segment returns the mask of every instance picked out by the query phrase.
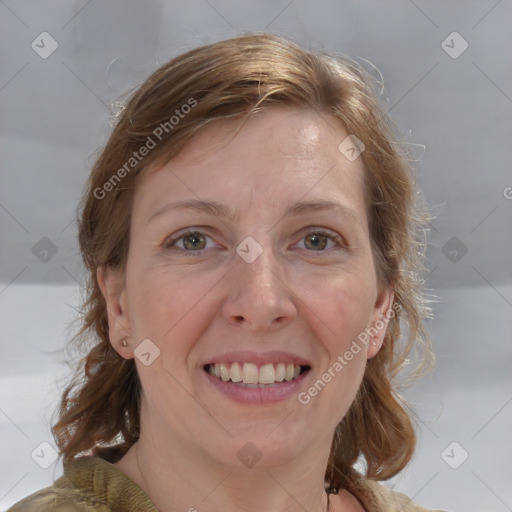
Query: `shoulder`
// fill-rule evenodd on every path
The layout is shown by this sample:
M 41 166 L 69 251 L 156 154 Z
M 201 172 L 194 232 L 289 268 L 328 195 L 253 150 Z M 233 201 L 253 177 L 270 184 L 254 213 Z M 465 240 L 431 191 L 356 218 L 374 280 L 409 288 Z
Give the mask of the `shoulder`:
M 125 512 L 129 510 L 136 510 L 140 512 L 158 512 L 147 495 L 132 481 L 114 465 L 109 462 L 98 457 L 87 456 L 76 458 L 64 464 L 64 475 L 54 482 L 52 486 L 40 490 L 28 496 L 14 505 L 6 512 Z
M 416 503 L 406 495 L 400 492 L 391 489 L 378 482 L 367 479 L 360 479 L 357 485 L 357 497 L 362 503 L 368 512 L 374 512 L 386 510 L 386 512 L 449 512 L 437 509 L 427 509 Z
M 53 485 L 37 491 L 13 505 L 7 512 L 89 512 L 98 510 L 97 503 L 93 496 L 88 495 L 73 487 L 66 477 L 60 477 Z

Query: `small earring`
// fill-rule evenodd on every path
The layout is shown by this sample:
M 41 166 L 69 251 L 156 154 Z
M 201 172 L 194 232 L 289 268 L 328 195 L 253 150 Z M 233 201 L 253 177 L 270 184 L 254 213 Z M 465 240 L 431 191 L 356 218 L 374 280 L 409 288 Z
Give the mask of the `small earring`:
M 121 342 L 121 343 L 123 347 L 127 347 L 128 345 L 127 341 L 126 340 L 126 336 Z

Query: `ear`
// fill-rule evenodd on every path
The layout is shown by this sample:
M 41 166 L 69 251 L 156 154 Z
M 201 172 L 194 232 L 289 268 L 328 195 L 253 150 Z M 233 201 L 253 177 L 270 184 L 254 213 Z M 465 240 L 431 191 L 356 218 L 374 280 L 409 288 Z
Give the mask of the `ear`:
M 394 290 L 388 286 L 381 286 L 381 288 L 376 299 L 374 307 L 371 316 L 371 323 L 368 330 L 370 334 L 370 340 L 367 349 L 367 357 L 370 358 L 374 357 L 379 351 L 383 344 L 390 318 L 391 318 L 397 314 L 392 307 L 394 298 Z
M 129 359 L 133 358 L 133 351 L 130 344 L 129 338 L 131 333 L 126 296 L 125 281 L 124 277 L 119 270 L 110 266 L 102 266 L 97 267 L 97 279 L 107 306 L 107 310 L 110 342 L 118 354 L 125 359 Z

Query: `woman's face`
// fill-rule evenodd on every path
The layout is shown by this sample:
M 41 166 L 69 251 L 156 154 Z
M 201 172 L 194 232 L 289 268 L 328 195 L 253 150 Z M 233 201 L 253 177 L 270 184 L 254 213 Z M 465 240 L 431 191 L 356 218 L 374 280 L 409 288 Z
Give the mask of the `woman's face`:
M 232 467 L 273 465 L 320 453 L 327 457 L 334 429 L 348 409 L 361 382 L 367 359 L 378 352 L 386 327 L 369 340 L 361 334 L 391 307 L 392 293 L 379 290 L 371 251 L 363 187 L 363 159 L 348 160 L 337 147 L 349 136 L 333 118 L 323 119 L 315 113 L 274 107 L 250 119 L 233 139 L 234 121 L 219 122 L 205 129 L 175 158 L 156 172 L 144 174 L 135 194 L 131 221 L 130 244 L 125 280 L 109 272 L 106 285 L 116 292 L 109 300 L 110 338 L 122 357 L 134 357 L 143 388 L 142 424 L 165 451 L 178 447 Z M 127 333 L 129 346 L 124 349 L 118 341 Z

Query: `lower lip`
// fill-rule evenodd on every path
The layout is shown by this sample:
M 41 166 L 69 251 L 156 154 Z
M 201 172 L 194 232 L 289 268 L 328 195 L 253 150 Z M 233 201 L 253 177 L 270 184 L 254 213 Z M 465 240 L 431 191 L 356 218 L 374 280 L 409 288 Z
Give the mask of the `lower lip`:
M 290 381 L 286 381 L 262 388 L 252 388 L 238 385 L 229 381 L 226 382 L 211 375 L 203 369 L 201 371 L 213 386 L 222 393 L 235 401 L 243 403 L 257 403 L 261 404 L 281 401 L 293 395 L 297 395 L 300 387 L 304 379 L 311 369 L 305 371 L 296 378 Z

